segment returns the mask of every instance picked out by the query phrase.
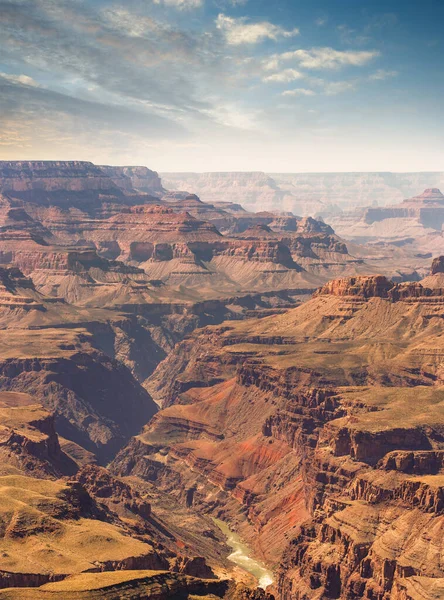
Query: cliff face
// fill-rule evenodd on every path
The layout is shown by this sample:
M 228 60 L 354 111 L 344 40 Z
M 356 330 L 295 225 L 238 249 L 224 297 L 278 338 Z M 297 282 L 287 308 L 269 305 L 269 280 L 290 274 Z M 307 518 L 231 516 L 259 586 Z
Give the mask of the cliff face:
M 444 256 L 439 256 L 433 260 L 431 270 L 431 275 L 434 275 L 444 273 Z
M 131 205 L 152 202 L 157 199 L 144 192 L 139 192 L 129 185 L 131 177 L 118 171 L 114 175 L 114 179 L 119 183 L 123 183 L 121 188 L 110 175 L 101 168 L 89 162 L 75 161 L 0 161 L 0 190 L 16 200 L 32 203 L 41 207 L 58 207 L 62 209 L 76 208 L 85 211 L 89 214 L 111 214 L 117 210 L 123 205 Z M 151 177 L 142 168 L 142 172 L 136 171 L 142 177 Z
M 428 188 L 421 195 L 405 200 L 400 205 L 383 208 L 370 208 L 366 210 L 365 217 L 366 223 L 371 224 L 377 221 L 382 221 L 386 219 L 414 219 L 425 228 L 430 228 L 440 230 L 444 222 L 444 195 L 436 188 Z
M 0 588 L 11 589 L 11 597 L 37 597 L 45 583 L 68 580 L 70 576 L 83 573 L 126 573 L 132 588 L 143 570 L 160 571 L 174 583 L 170 592 L 186 593 L 188 581 L 193 581 L 193 591 L 210 590 L 245 592 L 247 598 L 255 598 L 253 590 L 216 580 L 212 566 L 228 574 L 228 565 L 225 559 L 228 550 L 219 531 L 207 517 L 191 514 L 154 487 L 145 485 L 140 492 L 136 486 L 113 476 L 104 468 L 98 467 L 84 449 L 58 436 L 55 430 L 53 416 L 39 406 L 30 395 L 13 392 L 0 392 L 0 453 L 1 457 L 0 478 L 0 550 L 2 557 L 0 572 Z M 94 581 L 87 578 L 82 583 L 83 592 L 94 594 Z M 147 593 L 156 589 L 156 585 L 138 590 Z M 258 593 L 257 598 L 269 598 Z M 231 598 L 245 598 L 240 594 Z M 120 593 L 118 587 L 113 593 Z
M 297 290 L 312 290 L 333 276 L 354 274 L 365 270 L 376 271 L 361 259 L 350 256 L 345 242 L 337 237 L 329 225 L 310 217 L 299 218 L 290 213 L 249 213 L 232 203 L 206 204 L 193 194 L 165 194 L 157 174 L 144 167 L 97 167 L 91 163 L 73 162 L 3 162 L 0 166 L 0 189 L 4 190 L 0 203 L 0 262 L 17 264 L 27 274 L 37 275 L 39 289 L 79 304 L 101 290 L 103 303 L 120 293 L 108 286 L 113 278 L 102 272 L 114 271 L 116 278 L 127 273 L 106 267 L 94 252 L 104 259 L 117 260 L 144 270 L 148 279 L 168 286 L 172 298 L 180 285 L 205 298 L 224 297 L 244 291 Z M 149 286 L 140 295 L 131 277 L 131 289 L 126 296 L 139 295 L 150 301 L 157 296 Z M 262 189 L 275 188 L 268 179 L 253 173 L 256 184 Z M 266 236 L 260 227 L 270 227 Z
M 344 210 L 350 210 L 358 206 L 369 206 L 375 201 L 382 205 L 388 205 L 414 195 L 420 190 L 431 186 L 444 187 L 444 176 L 443 172 L 427 173 L 273 173 L 233 173 L 162 173 L 165 188 L 173 190 L 186 190 L 195 192 L 206 202 L 212 203 L 227 200 L 234 201 L 255 212 L 263 210 L 278 211 L 287 210 L 299 215 L 329 214 L 334 206 Z
M 128 438 L 139 430 L 141 422 L 146 422 L 156 411 L 156 407 L 150 397 L 124 366 L 91 346 L 92 339 L 84 329 L 52 329 L 39 330 L 16 330 L 13 335 L 7 330 L 0 331 L 0 346 L 2 350 L 2 359 L 0 363 L 0 386 L 2 390 L 29 393 L 46 408 L 57 415 L 57 429 L 60 434 L 96 454 L 102 460 L 108 459 Z
M 92 190 L 108 191 L 117 187 L 103 173 L 100 168 L 89 162 L 73 161 L 0 161 L 0 174 L 1 188 L 7 192 L 25 192 L 41 190 L 49 192 L 56 191 L 74 191 L 78 192 Z
M 204 173 L 200 174 L 190 173 L 165 173 L 161 174 L 165 188 L 173 190 L 185 190 L 196 193 L 203 201 L 211 203 L 225 201 L 240 203 L 244 208 L 256 212 L 262 210 L 292 210 L 286 207 L 285 200 L 286 193 L 279 188 L 271 177 L 261 172 L 252 172 L 228 173 Z
M 56 431 L 54 417 L 51 413 L 47 412 L 28 395 L 12 392 L 0 392 L 0 412 L 1 416 L 0 439 L 1 473 L 8 474 L 17 472 L 36 477 L 59 477 L 73 474 L 77 469 L 76 463 L 62 451 Z
M 444 197 L 438 188 L 428 188 L 421 194 L 405 200 L 396 205 L 391 203 L 387 206 L 374 206 L 365 209 L 352 211 L 345 214 L 327 217 L 328 222 L 332 225 L 337 233 L 346 239 L 361 243 L 370 241 L 379 245 L 389 244 L 411 254 L 410 265 L 416 259 L 426 256 L 430 256 L 442 253 L 443 243 L 442 229 L 444 222 Z
M 161 180 L 157 173 L 143 166 L 125 166 L 121 167 L 107 166 L 98 167 L 119 187 L 129 191 L 136 190 L 160 197 L 165 193 Z
M 420 585 L 435 587 L 444 576 L 441 564 L 444 499 L 442 484 L 444 421 L 442 407 L 444 401 L 441 340 L 443 295 L 419 285 L 396 285 L 380 276 L 331 282 L 306 304 L 276 317 L 201 330 L 182 342 L 151 378 L 150 391 L 164 407 L 112 462 L 113 472 L 152 481 L 184 503 L 227 519 L 277 571 L 276 595 L 283 600 L 322 598 L 398 598 Z

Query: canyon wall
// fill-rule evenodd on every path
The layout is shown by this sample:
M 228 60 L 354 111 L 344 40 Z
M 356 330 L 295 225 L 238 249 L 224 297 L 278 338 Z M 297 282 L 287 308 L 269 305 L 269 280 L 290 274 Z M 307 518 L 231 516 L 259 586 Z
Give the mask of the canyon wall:
M 130 476 L 154 483 L 185 504 L 227 520 L 277 572 L 276 595 L 282 600 L 339 598 L 398 599 L 405 589 L 439 589 L 444 576 L 441 566 L 444 499 L 442 483 L 444 439 L 442 354 L 441 350 L 443 291 L 427 289 L 419 284 L 395 284 L 382 277 L 370 276 L 334 281 L 319 290 L 312 300 L 279 316 L 196 331 L 179 345 L 150 378 L 149 390 L 163 408 L 112 462 L 111 469 L 120 476 Z
M 230 201 L 239 203 L 247 209 L 255 212 L 264 210 L 277 211 L 289 211 L 302 216 L 331 213 L 333 206 L 347 211 L 357 206 L 369 206 L 376 202 L 382 206 L 402 201 L 403 199 L 417 194 L 426 187 L 444 187 L 444 172 L 422 173 L 306 173 L 267 174 L 259 172 L 247 173 L 161 173 L 164 184 L 167 189 L 192 191 L 200 196 L 203 201 L 208 202 Z

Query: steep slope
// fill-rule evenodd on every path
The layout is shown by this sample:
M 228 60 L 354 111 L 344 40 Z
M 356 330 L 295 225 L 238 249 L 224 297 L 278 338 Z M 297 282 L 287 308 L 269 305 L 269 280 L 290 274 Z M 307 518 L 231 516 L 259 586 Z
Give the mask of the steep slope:
M 255 212 L 262 210 L 293 210 L 289 204 L 294 198 L 280 189 L 272 177 L 262 172 L 222 172 L 218 173 L 162 173 L 161 177 L 166 188 L 173 190 L 186 190 L 197 194 L 205 202 L 211 203 L 225 201 L 238 203 L 248 210 Z
M 320 202 L 324 205 L 319 212 L 323 213 L 336 206 L 343 210 L 349 210 L 358 206 L 367 207 L 376 202 L 379 206 L 384 206 L 401 201 L 406 197 L 413 196 L 426 187 L 441 187 L 444 182 L 444 172 L 396 173 L 385 172 L 375 173 L 370 172 L 366 173 L 308 173 L 270 174 L 281 189 L 293 194 L 308 207 L 314 202 Z M 298 214 L 315 214 L 319 211 L 311 210 L 307 213 L 303 212 Z
M 429 275 L 424 278 L 421 282 L 424 287 L 428 287 L 434 289 L 444 289 L 444 256 L 439 256 L 433 260 L 432 266 Z
M 244 600 L 253 598 L 273 600 L 269 596 L 232 581 L 216 579 L 213 569 L 222 577 L 232 576 L 233 571 L 225 557 L 228 552 L 221 533 L 208 517 L 192 514 L 153 486 L 146 486 L 139 492 L 136 485 L 113 476 L 105 469 L 95 465 L 93 457 L 79 446 L 58 437 L 54 427 L 54 418 L 26 394 L 0 391 L 0 451 L 1 459 L 0 482 L 0 551 L 2 558 L 0 569 L 0 588 L 8 588 L 7 592 L 0 590 L 0 596 L 14 598 L 36 598 L 45 596 L 47 582 L 64 582 L 48 588 L 48 594 L 56 593 L 55 597 L 66 598 L 72 593 L 83 592 L 83 597 L 120 597 L 131 589 L 135 599 L 140 594 L 154 594 L 161 590 L 165 597 L 188 597 L 188 593 L 218 593 L 220 597 Z M 146 573 L 146 569 L 156 569 L 155 573 Z
M 376 272 L 372 265 L 367 265 L 365 249 L 361 248 L 358 257 L 349 256 L 345 243 L 325 224 L 312 218 L 299 218 L 290 213 L 249 213 L 234 203 L 206 204 L 194 195 L 165 193 L 157 174 L 144 167 L 97 167 L 90 162 L 0 162 L 0 190 L 4 191 L 0 204 L 0 260 L 2 264 L 13 263 L 35 278 L 41 291 L 84 305 L 97 293 L 102 303 L 127 304 L 132 295 L 151 304 L 160 298 L 164 304 L 185 294 L 190 298 L 218 299 L 241 293 L 281 290 L 296 290 L 299 294 L 311 291 L 333 276 Z M 114 260 L 145 270 L 146 279 L 115 264 L 107 264 L 101 259 Z M 400 272 L 397 255 L 393 255 L 383 272 L 389 276 Z M 268 226 L 276 235 L 251 235 L 254 226 Z M 271 180 L 258 178 L 257 184 L 262 190 L 276 188 Z M 404 268 L 398 278 L 416 275 Z M 162 290 L 157 289 L 149 281 L 161 282 Z M 157 195 L 152 196 L 141 190 L 153 190 Z M 244 174 L 245 184 L 248 188 L 248 174 Z M 375 270 L 381 270 L 382 259 Z
M 99 167 L 90 162 L 76 161 L 0 161 L 0 190 L 15 199 L 24 201 L 40 207 L 42 211 L 51 206 L 64 210 L 72 208 L 83 211 L 91 215 L 111 213 L 122 205 L 131 205 L 151 202 L 157 198 L 135 190 L 122 188 L 115 184 L 111 177 Z
M 99 168 L 120 188 L 129 191 L 134 190 L 152 195 L 160 198 L 165 192 L 160 178 L 157 173 L 143 166 L 100 166 Z
M 149 598 L 155 600 L 169 600 L 173 598 L 180 600 L 215 600 L 221 598 L 228 600 L 273 600 L 273 596 L 260 590 L 252 590 L 241 584 L 225 581 L 214 582 L 163 571 L 143 571 L 127 571 L 87 574 L 72 576 L 61 582 L 45 584 L 36 590 L 24 589 L 0 590 L 0 598 L 7 600 L 43 600 L 50 598 L 57 600 L 65 600 L 67 596 L 81 600 L 115 600 L 116 598 L 128 600 L 139 600 L 143 598 Z
M 402 244 L 407 247 L 411 245 L 418 252 L 426 252 L 431 250 L 435 253 L 439 253 L 442 248 L 442 228 L 444 221 L 444 197 L 438 188 L 428 188 L 421 194 L 405 200 L 399 204 L 395 204 L 383 207 L 372 207 L 334 217 L 329 217 L 328 220 L 341 236 L 359 242 L 384 240 L 389 242 Z
M 72 475 L 77 469 L 77 464 L 62 448 L 55 429 L 54 415 L 46 411 L 27 394 L 11 392 L 0 392 L 0 437 L 1 475 L 20 474 L 29 475 L 33 477 L 60 477 L 64 475 Z
M 148 394 L 132 376 L 128 369 L 93 346 L 94 339 L 86 329 L 75 329 L 47 328 L 38 330 L 15 329 L 12 336 L 10 330 L 0 330 L 0 390 L 31 393 L 38 402 L 57 414 L 57 429 L 60 434 L 93 452 L 103 461 L 109 459 L 117 449 L 123 445 L 128 438 L 139 430 L 141 423 L 146 422 L 156 411 L 156 406 Z
M 375 202 L 382 206 L 402 201 L 403 198 L 414 195 L 426 187 L 444 187 L 444 172 L 416 173 L 275 173 L 270 174 L 260 173 L 213 172 L 213 173 L 161 173 L 165 188 L 173 190 L 186 190 L 198 194 L 204 202 L 213 203 L 223 201 L 235 202 L 254 212 L 266 210 L 271 211 L 290 211 L 296 214 L 306 216 L 320 214 L 324 216 L 338 210 L 350 210 L 358 206 L 370 206 Z
M 182 501 L 226 519 L 278 573 L 277 596 L 284 600 L 322 598 L 402 598 L 402 588 L 422 585 L 411 578 L 418 577 L 426 587 L 438 585 L 444 576 L 442 568 L 444 416 L 442 292 L 414 284 L 394 284 L 380 275 L 337 280 L 323 286 L 311 301 L 280 316 L 201 330 L 182 342 L 151 378 L 149 390 L 164 407 L 112 462 L 113 472 L 153 482 Z

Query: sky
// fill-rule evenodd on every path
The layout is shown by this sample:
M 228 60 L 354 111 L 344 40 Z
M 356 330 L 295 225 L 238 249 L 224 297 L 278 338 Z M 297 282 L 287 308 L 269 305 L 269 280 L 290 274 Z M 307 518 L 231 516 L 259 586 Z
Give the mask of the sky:
M 144 165 L 158 171 L 252 171 L 283 172 L 366 171 L 444 171 L 444 0 L 0 0 L 0 160 L 88 160 L 97 164 Z

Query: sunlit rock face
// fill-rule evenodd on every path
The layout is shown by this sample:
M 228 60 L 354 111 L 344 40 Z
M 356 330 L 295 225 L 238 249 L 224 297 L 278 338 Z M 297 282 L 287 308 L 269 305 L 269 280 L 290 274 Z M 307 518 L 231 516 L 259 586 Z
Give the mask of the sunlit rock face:
M 424 589 L 438 589 L 444 574 L 441 566 L 444 501 L 442 483 L 444 459 L 443 375 L 441 363 L 443 326 L 443 291 L 417 283 L 396 284 L 381 275 L 335 279 L 321 288 L 310 301 L 279 316 L 199 330 L 176 347 L 145 385 L 163 408 L 116 457 L 110 467 L 116 474 L 136 476 L 152 482 L 188 505 L 234 522 L 255 551 L 277 567 L 276 597 L 286 600 L 317 598 L 392 598 L 424 582 Z M 435 550 L 432 558 L 428 551 L 430 543 Z

